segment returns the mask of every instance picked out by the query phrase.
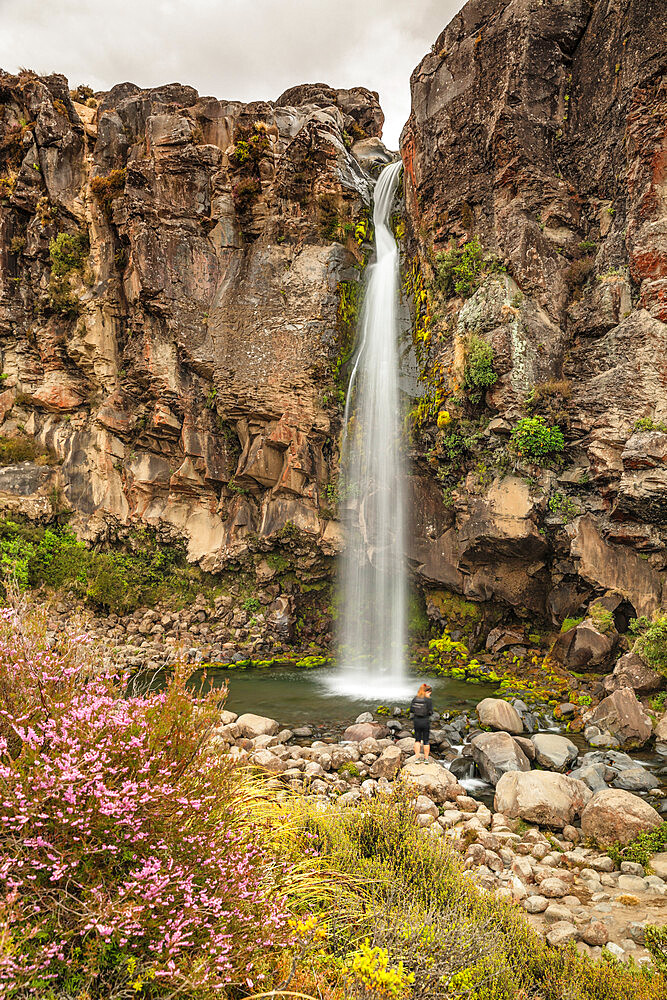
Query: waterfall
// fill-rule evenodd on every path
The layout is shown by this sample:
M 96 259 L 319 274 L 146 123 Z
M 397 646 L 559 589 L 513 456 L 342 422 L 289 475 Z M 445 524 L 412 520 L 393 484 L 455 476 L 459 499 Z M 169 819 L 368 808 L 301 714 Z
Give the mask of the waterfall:
M 402 164 L 398 161 L 384 167 L 377 181 L 374 195 L 375 261 L 369 268 L 345 409 L 341 461 L 341 505 L 345 535 L 345 548 L 342 563 L 341 609 L 339 616 L 339 668 L 336 687 L 350 693 L 369 693 L 378 699 L 405 696 L 404 664 L 406 603 L 406 576 L 404 560 L 404 477 L 401 436 L 402 426 L 399 387 L 398 335 L 399 253 L 389 222 Z

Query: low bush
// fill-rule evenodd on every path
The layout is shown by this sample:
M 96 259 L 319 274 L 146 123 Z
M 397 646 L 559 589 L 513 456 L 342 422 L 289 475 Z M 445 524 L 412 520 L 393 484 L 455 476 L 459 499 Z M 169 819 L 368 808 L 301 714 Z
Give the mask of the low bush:
M 643 659 L 646 664 L 667 677 L 667 612 L 657 610 L 652 619 L 643 616 L 630 623 L 630 631 L 636 636 L 633 651 Z
M 13 1000 L 41 1000 L 186 997 L 191 1000 L 226 995 L 222 990 L 233 984 L 247 992 L 276 949 L 291 943 L 285 898 L 286 874 L 275 850 L 275 838 L 263 822 L 260 789 L 227 758 L 212 755 L 209 735 L 218 721 L 224 690 L 199 697 L 188 692 L 183 671 L 177 668 L 163 691 L 126 694 L 127 679 L 102 672 L 83 635 L 60 636 L 56 644 L 47 642 L 44 625 L 29 614 L 4 609 L 0 615 L 0 771 L 3 805 L 0 816 L 0 994 Z
M 520 418 L 511 435 L 511 445 L 513 449 L 520 457 L 539 465 L 548 464 L 564 450 L 565 444 L 563 434 L 559 427 L 547 425 L 543 417 L 539 416 Z
M 0 466 L 7 466 L 26 461 L 30 461 L 44 465 L 56 461 L 47 450 L 39 446 L 35 439 L 26 435 L 9 438 L 0 436 Z
M 641 864 L 645 866 L 650 865 L 650 860 L 653 854 L 659 853 L 667 849 L 667 821 L 664 821 L 661 825 L 650 831 L 639 834 L 625 846 L 617 844 L 608 849 L 608 854 L 618 864 L 624 861 L 628 861 Z
M 178 546 L 163 547 L 148 533 L 144 534 L 142 543 L 137 552 L 118 550 L 96 552 L 80 542 L 68 527 L 38 526 L 0 518 L 0 570 L 4 579 L 11 579 L 22 589 L 43 587 L 53 590 L 69 589 L 95 608 L 121 614 L 170 598 L 183 601 L 193 597 L 203 587 L 197 571 L 186 565 L 183 548 Z
M 107 176 L 97 176 L 92 179 L 90 186 L 94 195 L 98 200 L 108 221 L 111 220 L 113 206 L 113 202 L 124 190 L 127 177 L 127 172 L 126 168 L 114 168 Z
M 50 243 L 49 248 L 52 276 L 61 277 L 75 270 L 81 270 L 89 253 L 89 240 L 87 234 L 79 233 L 72 234 L 61 231 Z
M 475 236 L 460 249 L 452 243 L 447 250 L 437 254 L 435 260 L 435 282 L 437 287 L 447 298 L 455 294 L 467 299 L 478 287 L 482 270 L 483 251 L 479 239 Z
M 480 337 L 473 335 L 468 342 L 464 372 L 464 387 L 471 402 L 476 403 L 480 402 L 486 390 L 492 387 L 497 382 L 498 377 L 494 369 L 494 353 L 492 345 Z

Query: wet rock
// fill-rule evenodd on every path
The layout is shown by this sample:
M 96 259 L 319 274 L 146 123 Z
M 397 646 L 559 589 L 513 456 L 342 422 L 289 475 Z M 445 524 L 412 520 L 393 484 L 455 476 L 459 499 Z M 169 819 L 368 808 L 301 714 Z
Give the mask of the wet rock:
M 537 762 L 544 767 L 556 771 L 567 771 L 577 758 L 578 752 L 576 745 L 566 738 L 558 735 L 542 733 L 535 735 L 531 738 L 534 745 Z
M 241 735 L 247 738 L 252 739 L 259 736 L 266 735 L 272 736 L 278 733 L 280 727 L 277 721 L 250 713 L 245 713 L 237 718 L 236 725 Z
M 612 783 L 614 787 L 626 790 L 632 792 L 646 792 L 654 789 L 660 787 L 660 781 L 649 771 L 645 768 L 639 766 L 624 770 L 616 777 Z
M 583 834 L 606 848 L 617 841 L 625 845 L 639 833 L 649 831 L 660 825 L 661 819 L 658 813 L 645 801 L 630 792 L 618 789 L 607 789 L 596 793 L 587 803 L 581 815 L 581 826 Z
M 592 764 L 577 768 L 571 771 L 570 776 L 585 783 L 593 792 L 604 790 L 607 786 L 604 776 L 605 768 L 603 764 Z
M 473 757 L 482 778 L 495 786 L 498 782 L 501 775 L 508 771 L 529 771 L 531 767 L 530 762 L 517 742 L 506 732 L 484 733 L 473 738 L 471 742 Z
M 643 746 L 650 738 L 653 731 L 651 721 L 639 702 L 632 688 L 621 688 L 607 697 L 595 708 L 590 717 L 590 721 L 610 733 L 619 741 L 620 745 L 627 748 Z
M 515 772 L 508 772 L 501 776 L 496 789 L 494 804 L 496 809 L 511 818 L 519 818 L 532 822 L 561 829 L 572 822 L 581 812 L 592 796 L 592 792 L 583 782 L 553 772 L 541 771 L 531 771 L 527 773 Z
M 503 731 L 507 733 L 520 734 L 525 730 L 521 718 L 515 708 L 507 702 L 501 699 L 487 698 L 477 705 L 476 711 L 481 725 L 494 730 Z

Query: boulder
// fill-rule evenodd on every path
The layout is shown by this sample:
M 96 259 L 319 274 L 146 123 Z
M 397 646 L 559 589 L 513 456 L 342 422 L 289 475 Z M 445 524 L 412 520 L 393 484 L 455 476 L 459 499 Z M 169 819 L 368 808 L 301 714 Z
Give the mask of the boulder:
M 570 777 L 549 771 L 509 771 L 502 775 L 496 788 L 494 803 L 495 810 L 512 819 L 520 818 L 529 822 L 561 829 L 572 824 L 576 816 L 580 814 L 593 793 L 584 783 Z
M 608 694 L 625 687 L 630 688 L 638 695 L 650 694 L 659 690 L 663 685 L 665 680 L 662 675 L 648 667 L 636 653 L 627 653 L 618 660 L 612 673 L 604 678 L 603 685 L 605 690 Z
M 377 740 L 386 736 L 387 732 L 386 727 L 379 723 L 371 722 L 365 722 L 363 723 L 356 723 L 350 726 L 344 731 L 342 739 L 347 741 L 360 743 L 364 740 L 370 737 Z
M 584 835 L 594 840 L 602 847 L 607 847 L 618 841 L 625 845 L 639 833 L 650 831 L 661 824 L 661 818 L 655 809 L 638 796 L 621 789 L 607 789 L 598 792 L 588 801 L 581 815 L 581 827 Z
M 654 874 L 667 881 L 667 852 L 662 852 L 652 856 L 650 860 L 650 866 Z
M 267 717 L 259 716 L 251 713 L 247 713 L 238 717 L 235 724 L 238 728 L 240 733 L 243 737 L 253 739 L 259 736 L 266 735 L 272 736 L 279 732 L 280 727 L 278 722 Z
M 603 699 L 590 716 L 590 722 L 609 733 L 618 740 L 620 745 L 627 748 L 643 746 L 652 736 L 653 730 L 651 721 L 631 688 L 626 687 L 620 689 Z
M 660 787 L 660 781 L 650 771 L 643 767 L 639 766 L 622 770 L 612 782 L 614 787 L 626 790 L 632 792 L 646 792 Z
M 553 947 L 558 947 L 566 945 L 571 941 L 576 940 L 578 936 L 578 932 L 576 926 L 568 921 L 558 921 L 552 925 L 546 936 L 547 943 Z
M 517 742 L 507 732 L 495 732 L 493 733 L 483 733 L 473 738 L 471 742 L 473 757 L 482 778 L 496 786 L 502 774 L 510 771 L 530 771 L 531 767 L 530 762 Z
M 665 712 L 660 719 L 657 724 L 654 731 L 655 738 L 657 743 L 662 743 L 667 744 L 667 712 Z
M 477 705 L 476 711 L 481 725 L 492 729 L 520 735 L 524 730 L 524 726 L 516 709 L 506 701 L 501 699 L 486 698 Z
M 567 771 L 576 760 L 578 755 L 578 749 L 574 743 L 563 736 L 545 733 L 533 735 L 532 740 L 534 746 L 537 763 L 546 768 L 556 771 Z
M 256 765 L 266 771 L 277 774 L 281 773 L 287 769 L 286 762 L 277 757 L 269 750 L 264 749 L 254 752 L 249 759 Z
M 402 756 L 401 751 L 397 746 L 389 746 L 384 749 L 379 757 L 371 767 L 370 772 L 371 777 L 376 778 L 384 777 L 391 780 L 396 774 L 400 768 Z
M 551 655 L 568 670 L 577 671 L 598 669 L 609 663 L 618 640 L 618 635 L 615 631 L 608 634 L 601 633 L 590 620 L 586 619 L 575 627 L 560 635 L 556 640 L 551 650 Z
M 426 796 L 436 802 L 441 804 L 447 801 L 454 801 L 457 795 L 464 794 L 464 791 L 450 772 L 440 764 L 434 761 L 425 762 L 412 758 L 406 762 L 401 771 L 402 776 L 418 793 Z
M 592 764 L 583 766 L 572 771 L 569 776 L 585 783 L 594 793 L 608 788 L 604 777 L 605 769 L 604 764 Z

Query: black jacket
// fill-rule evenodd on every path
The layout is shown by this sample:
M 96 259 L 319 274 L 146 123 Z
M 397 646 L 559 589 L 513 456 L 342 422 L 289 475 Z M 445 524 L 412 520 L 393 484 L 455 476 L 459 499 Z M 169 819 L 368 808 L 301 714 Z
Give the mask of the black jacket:
M 429 697 L 425 697 L 415 696 L 412 701 L 410 707 L 410 711 L 414 719 L 420 719 L 429 720 L 433 712 L 432 699 Z

